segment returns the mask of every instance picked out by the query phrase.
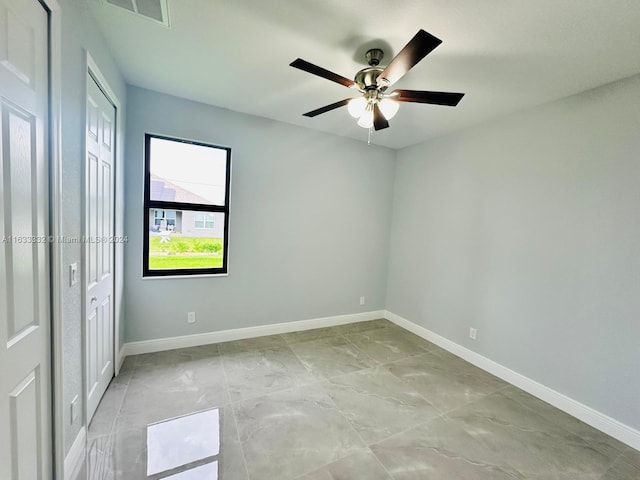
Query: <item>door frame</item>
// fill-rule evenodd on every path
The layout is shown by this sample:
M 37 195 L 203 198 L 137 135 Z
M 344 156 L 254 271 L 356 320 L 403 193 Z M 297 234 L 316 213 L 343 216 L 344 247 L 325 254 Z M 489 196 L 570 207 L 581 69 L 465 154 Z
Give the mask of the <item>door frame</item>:
M 49 106 L 48 131 L 49 197 L 49 223 L 50 235 L 55 239 L 60 237 L 62 233 L 62 155 L 61 151 L 62 95 L 62 10 L 58 0 L 38 0 L 48 13 L 48 40 Z M 63 479 L 65 474 L 64 469 L 65 452 L 64 447 L 63 368 L 63 329 L 62 290 L 64 283 L 64 269 L 62 263 L 62 248 L 58 241 L 49 242 L 50 294 L 51 375 L 52 395 L 52 443 L 53 477 L 57 479 Z
M 123 214 L 124 208 L 122 164 L 123 153 L 122 110 L 121 103 L 119 99 L 88 50 L 85 49 L 85 73 L 83 97 L 84 101 L 83 120 L 83 144 L 84 160 L 82 170 L 83 189 L 82 204 L 82 236 L 87 233 L 87 174 L 86 170 L 87 146 L 86 138 L 87 110 L 86 106 L 88 98 L 87 83 L 92 77 L 107 99 L 115 108 L 114 142 L 115 142 L 113 165 L 115 176 L 113 207 L 114 217 L 114 237 L 123 237 Z M 114 319 L 113 346 L 113 353 L 114 375 L 118 376 L 123 359 L 123 351 L 120 347 L 120 324 L 123 283 L 123 242 L 114 243 L 113 284 Z M 82 248 L 81 256 L 82 262 L 81 276 L 82 288 L 81 300 L 82 316 L 83 387 L 82 387 L 84 426 L 88 428 L 87 376 L 88 364 L 88 333 L 86 327 L 86 314 L 87 308 L 86 281 L 88 277 L 87 266 L 87 243 Z

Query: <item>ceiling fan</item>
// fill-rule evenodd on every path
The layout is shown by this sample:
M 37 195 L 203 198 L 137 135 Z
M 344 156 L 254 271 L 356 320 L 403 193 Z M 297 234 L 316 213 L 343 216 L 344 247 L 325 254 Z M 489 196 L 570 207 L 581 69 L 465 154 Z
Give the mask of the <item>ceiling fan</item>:
M 308 117 L 313 117 L 346 105 L 350 114 L 358 119 L 358 125 L 365 128 L 373 128 L 377 131 L 389 127 L 389 121 L 398 111 L 400 102 L 422 103 L 449 106 L 456 106 L 465 94 L 457 93 L 397 89 L 387 94 L 387 89 L 401 79 L 404 75 L 443 41 L 421 29 L 391 61 L 386 67 L 379 66 L 385 52 L 376 48 L 366 51 L 366 58 L 369 66 L 356 73 L 353 81 L 299 58 L 292 62 L 291 66 L 359 91 L 362 95 L 355 98 L 348 98 L 303 114 Z

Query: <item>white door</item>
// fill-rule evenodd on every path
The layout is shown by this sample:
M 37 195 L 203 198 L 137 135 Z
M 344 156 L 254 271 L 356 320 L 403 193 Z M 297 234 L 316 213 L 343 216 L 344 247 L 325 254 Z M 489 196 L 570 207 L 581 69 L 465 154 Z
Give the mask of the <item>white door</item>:
M 37 0 L 0 0 L 0 299 L 0 479 L 48 479 L 52 478 L 50 339 L 48 215 L 48 14 Z
M 98 86 L 92 76 L 88 74 L 87 83 L 87 113 L 86 138 L 87 154 L 85 170 L 86 184 L 85 207 L 85 233 L 88 238 L 85 253 L 86 303 L 86 322 L 85 335 L 87 359 L 86 363 L 87 409 L 87 423 L 89 423 L 100 401 L 114 374 L 114 313 L 113 286 L 114 244 L 112 238 L 114 234 L 114 197 L 115 108 Z

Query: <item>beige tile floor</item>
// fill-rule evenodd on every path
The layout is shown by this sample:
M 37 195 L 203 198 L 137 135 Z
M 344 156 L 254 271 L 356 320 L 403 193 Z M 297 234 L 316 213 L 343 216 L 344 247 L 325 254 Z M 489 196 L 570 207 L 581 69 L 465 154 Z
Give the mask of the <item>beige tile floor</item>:
M 77 473 L 76 480 L 135 480 L 139 479 L 198 480 L 391 480 L 490 480 L 511 479 L 562 480 L 640 480 L 640 453 L 416 336 L 382 319 L 341 326 L 128 357 L 119 377 L 113 380 L 89 428 L 86 460 Z M 212 450 L 147 478 L 147 457 L 159 457 L 147 453 L 147 425 L 218 408 L 219 427 L 203 428 L 205 440 L 190 432 L 174 433 L 169 439 L 173 446 L 159 456 L 167 459 L 191 448 L 209 448 L 203 444 L 219 438 L 219 450 Z

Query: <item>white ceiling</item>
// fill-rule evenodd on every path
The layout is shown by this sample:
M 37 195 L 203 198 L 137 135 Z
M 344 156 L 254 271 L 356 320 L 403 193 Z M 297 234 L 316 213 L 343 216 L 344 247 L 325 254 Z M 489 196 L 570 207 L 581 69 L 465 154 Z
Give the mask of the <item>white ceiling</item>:
M 467 93 L 457 108 L 403 103 L 390 128 L 373 134 L 372 143 L 394 148 L 401 148 L 522 109 L 571 95 L 606 83 L 640 73 L 640 0 L 401 0 L 169 0 L 171 29 L 113 6 L 88 0 L 127 83 L 142 87 L 242 112 L 366 141 L 367 131 L 357 126 L 344 107 L 314 118 L 302 117 L 302 113 L 353 96 L 353 90 L 288 66 L 290 62 L 299 57 L 349 78 L 366 65 L 363 54 L 367 47 L 380 46 L 385 50 L 384 66 L 421 27 L 444 42 L 398 82 L 395 88 L 461 92 Z

